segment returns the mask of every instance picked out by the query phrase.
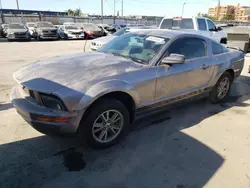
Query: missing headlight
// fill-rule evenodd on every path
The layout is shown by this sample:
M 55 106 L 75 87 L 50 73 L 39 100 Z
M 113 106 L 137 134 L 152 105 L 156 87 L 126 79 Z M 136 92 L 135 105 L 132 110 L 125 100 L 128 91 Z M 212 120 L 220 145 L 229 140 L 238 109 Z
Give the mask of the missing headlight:
M 65 111 L 66 111 L 66 109 L 63 103 L 58 97 L 50 95 L 39 93 L 41 98 L 42 104 L 46 107 L 54 110 Z

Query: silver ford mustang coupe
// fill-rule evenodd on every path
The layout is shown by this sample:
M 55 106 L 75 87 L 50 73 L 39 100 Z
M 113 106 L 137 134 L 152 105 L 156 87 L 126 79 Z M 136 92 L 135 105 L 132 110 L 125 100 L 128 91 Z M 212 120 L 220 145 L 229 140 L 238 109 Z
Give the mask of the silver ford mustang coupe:
M 11 93 L 12 102 L 19 114 L 35 129 L 46 134 L 68 133 L 77 135 L 93 148 L 106 148 L 116 143 L 126 135 L 134 119 L 140 117 L 157 112 L 174 103 L 181 102 L 194 97 L 208 96 L 211 102 L 216 103 L 226 100 L 232 83 L 241 73 L 244 63 L 244 55 L 241 51 L 228 49 L 211 39 L 194 34 L 188 34 L 180 31 L 160 30 L 143 30 L 135 32 L 131 32 L 116 38 L 102 47 L 98 51 L 53 58 L 45 61 L 40 61 L 24 67 L 14 73 L 14 78 L 17 82 Z

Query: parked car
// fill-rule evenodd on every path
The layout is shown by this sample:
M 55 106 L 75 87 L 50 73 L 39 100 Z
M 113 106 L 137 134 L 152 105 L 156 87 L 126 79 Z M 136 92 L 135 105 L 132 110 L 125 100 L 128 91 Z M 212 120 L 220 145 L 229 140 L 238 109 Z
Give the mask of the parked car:
M 6 37 L 7 36 L 7 32 L 9 25 L 10 24 L 2 24 L 1 27 L 0 32 L 1 30 L 1 36 Z
M 111 35 L 117 31 L 117 29 L 116 28 L 111 26 L 107 24 L 98 24 L 97 26 L 103 30 L 103 36 Z
M 19 83 L 13 88 L 10 96 L 13 104 L 19 114 L 38 131 L 48 134 L 61 134 L 65 133 L 76 134 L 93 148 L 106 148 L 118 142 L 128 131 L 134 119 L 163 110 L 168 106 L 192 98 L 209 96 L 210 101 L 214 103 L 225 101 L 228 96 L 232 83 L 241 73 L 244 63 L 244 53 L 237 50 L 229 50 L 219 43 L 209 38 L 195 34 L 166 30 L 139 30 L 141 31 L 127 33 L 109 42 L 96 52 L 80 53 L 37 62 L 24 67 L 14 73 L 14 79 Z
M 29 41 L 31 40 L 31 36 L 28 29 L 24 24 L 16 23 L 10 23 L 7 32 L 7 36 L 6 36 L 8 40 L 9 41 L 24 40 Z
M 97 37 L 102 37 L 104 33 L 103 33 L 102 29 L 99 28 L 96 24 L 88 23 L 85 23 L 81 24 L 81 26 L 83 30 L 86 37 L 86 38 L 90 39 L 99 38 Z
M 223 31 L 221 27 L 216 27 L 215 23 L 210 19 L 203 17 L 196 17 L 186 18 L 177 17 L 173 18 L 163 18 L 160 24 L 159 28 L 162 29 L 184 29 L 187 33 L 190 29 L 191 31 L 193 30 L 197 31 L 198 34 L 211 38 L 221 43 L 226 44 L 227 42 L 227 36 L 226 32 Z
M 26 26 L 28 29 L 32 37 L 34 37 L 35 24 L 37 23 L 34 22 L 28 22 L 27 21 Z
M 48 22 L 37 22 L 35 25 L 35 29 L 33 34 L 35 39 L 37 40 L 50 39 L 56 40 L 59 39 L 59 34 L 58 36 L 57 28 L 54 27 L 52 23 Z
M 85 37 L 84 33 L 81 28 L 77 25 L 62 25 L 62 26 L 58 28 L 58 31 L 60 38 L 67 39 L 84 39 Z
M 119 30 L 112 35 L 110 35 L 103 37 L 98 38 L 91 41 L 91 45 L 90 46 L 91 50 L 95 51 L 102 47 L 105 44 L 117 37 L 126 33 L 140 30 L 141 29 L 147 29 L 144 27 L 140 27 L 136 28 L 123 28 Z

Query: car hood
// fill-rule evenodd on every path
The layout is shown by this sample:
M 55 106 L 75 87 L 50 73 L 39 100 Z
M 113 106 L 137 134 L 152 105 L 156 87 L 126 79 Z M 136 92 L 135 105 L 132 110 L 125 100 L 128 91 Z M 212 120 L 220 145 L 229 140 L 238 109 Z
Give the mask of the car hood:
M 112 40 L 118 36 L 112 35 L 108 36 L 102 37 L 92 40 L 92 42 L 100 43 L 103 44 L 108 42 Z
M 26 32 L 28 30 L 24 29 L 8 29 L 8 32 Z
M 85 80 L 87 85 L 91 82 L 96 80 L 103 81 L 113 76 L 133 71 L 143 66 L 130 60 L 110 54 L 106 54 L 98 52 L 90 52 L 88 53 L 84 53 L 67 56 L 58 57 L 43 61 L 40 61 L 26 66 L 15 72 L 13 76 L 16 81 L 29 88 L 33 90 L 42 92 L 47 93 L 51 93 L 61 88 L 62 87 L 66 87 L 70 88 L 70 84 Z

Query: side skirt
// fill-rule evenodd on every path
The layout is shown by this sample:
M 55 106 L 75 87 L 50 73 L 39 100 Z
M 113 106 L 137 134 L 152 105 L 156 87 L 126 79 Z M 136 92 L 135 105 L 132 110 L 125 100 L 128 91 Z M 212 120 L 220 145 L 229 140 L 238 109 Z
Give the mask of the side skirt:
M 205 98 L 209 96 L 209 90 L 210 92 L 211 88 L 206 88 L 201 92 L 197 91 L 182 95 L 174 98 L 168 99 L 164 101 L 159 102 L 145 107 L 139 108 L 136 111 L 135 116 L 135 120 L 138 120 L 143 118 L 146 116 L 150 116 L 154 114 L 161 113 L 159 112 L 165 111 L 171 108 L 182 105 L 186 103 L 189 103 L 194 101 L 197 100 Z

